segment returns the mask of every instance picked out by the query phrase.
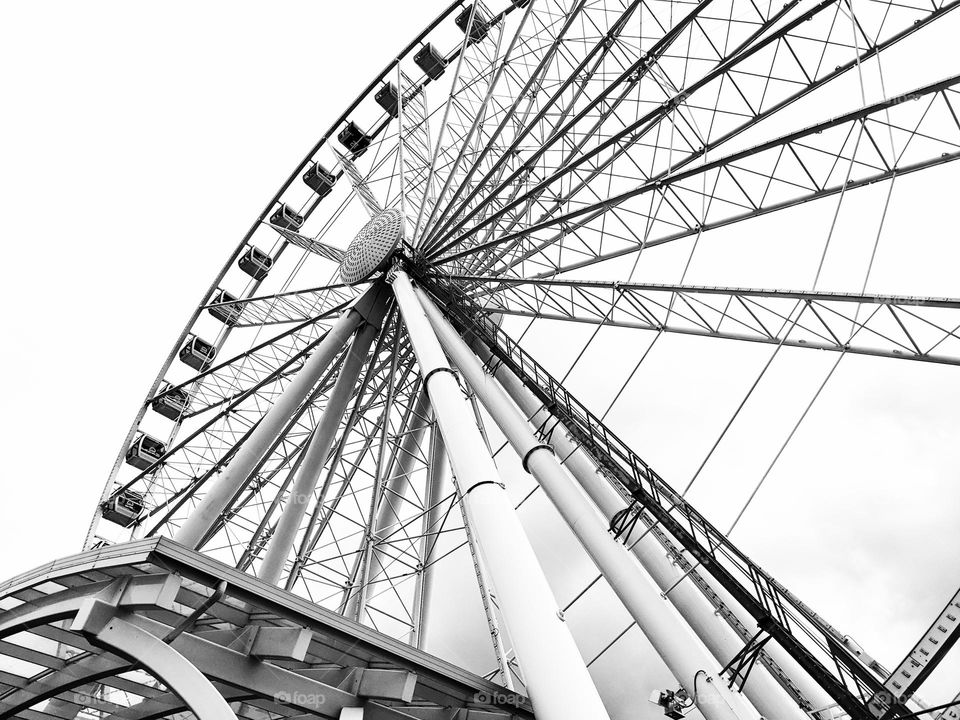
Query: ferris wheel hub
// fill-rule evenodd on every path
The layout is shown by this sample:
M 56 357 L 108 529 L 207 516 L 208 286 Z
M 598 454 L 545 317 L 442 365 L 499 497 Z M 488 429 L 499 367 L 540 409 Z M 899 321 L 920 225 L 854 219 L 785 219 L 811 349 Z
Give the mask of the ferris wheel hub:
M 341 278 L 348 284 L 357 284 L 367 280 L 376 273 L 386 268 L 404 235 L 404 218 L 399 210 L 392 208 L 380 212 L 365 225 L 351 242 L 340 265 Z

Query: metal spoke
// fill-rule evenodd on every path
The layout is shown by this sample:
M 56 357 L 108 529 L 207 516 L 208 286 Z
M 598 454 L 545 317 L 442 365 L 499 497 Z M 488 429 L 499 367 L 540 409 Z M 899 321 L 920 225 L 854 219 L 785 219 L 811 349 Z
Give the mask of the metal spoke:
M 877 356 L 947 364 L 960 364 L 960 299 L 691 286 L 562 280 L 513 280 L 475 276 L 453 276 L 449 278 L 471 288 L 475 299 L 487 303 L 488 313 L 622 327 Z
M 516 241 L 503 263 L 509 269 L 547 250 L 572 227 L 591 229 L 589 224 L 615 206 L 635 221 L 654 223 L 654 234 L 640 245 L 605 228 L 608 245 L 616 240 L 618 247 L 597 254 L 584 234 L 576 247 L 566 246 L 567 253 L 581 259 L 560 265 L 546 257 L 534 263 L 552 274 L 621 256 L 698 233 L 883 180 L 949 162 L 960 157 L 960 128 L 952 118 L 951 109 L 956 102 L 960 77 L 954 77 L 812 126 L 806 129 L 658 180 L 651 181 L 597 203 L 590 203 L 485 243 L 487 248 Z M 901 138 L 898 147 L 889 155 L 872 144 L 855 143 L 851 130 L 862 126 L 880 131 L 892 130 Z M 672 212 L 653 216 L 639 204 L 625 205 L 628 200 L 646 197 L 664 198 Z M 716 184 L 706 216 L 691 210 L 699 205 L 705 178 L 709 187 Z M 479 246 L 443 258 L 444 263 L 485 249 Z M 560 226 L 561 232 L 539 239 L 535 233 Z M 847 182 L 841 162 L 852 163 L 853 169 Z M 919 119 L 909 101 L 923 102 Z M 910 141 L 917 136 L 925 140 L 922 149 Z
M 737 52 L 684 91 L 667 97 L 654 109 L 609 138 L 605 139 L 589 152 L 565 163 L 561 171 L 546 178 L 527 194 L 536 195 L 551 184 L 572 173 L 576 178 L 577 187 L 589 188 L 589 181 L 620 157 L 635 147 L 640 151 L 648 134 L 658 129 L 676 113 L 692 114 L 698 90 L 702 93 L 709 91 L 718 97 L 724 84 L 751 62 L 753 57 L 763 58 L 763 48 L 774 47 L 778 53 L 786 54 L 790 48 L 791 31 L 797 36 L 793 43 L 811 40 L 805 33 L 806 18 L 825 14 L 836 5 L 830 0 L 825 0 L 810 13 L 797 18 L 744 52 Z M 751 107 L 740 93 L 732 95 L 741 106 L 736 110 L 720 108 L 712 112 L 711 133 L 718 133 L 716 139 L 705 139 L 695 143 L 685 142 L 679 148 L 674 144 L 669 145 L 669 153 L 662 152 L 660 162 L 670 161 L 664 169 L 652 168 L 648 178 L 654 182 L 667 179 L 686 165 L 702 158 L 709 152 L 867 59 L 872 57 L 955 8 L 957 3 L 949 3 L 923 15 L 911 24 L 876 43 L 866 43 L 869 47 L 854 60 L 846 62 L 830 72 L 819 69 L 819 63 L 807 72 L 798 64 L 797 79 L 782 83 L 781 94 L 764 93 L 758 107 Z M 570 200 L 565 196 L 554 203 L 544 217 L 566 223 L 556 212 L 569 205 Z M 505 207 L 471 228 L 470 234 L 495 222 L 510 206 Z M 446 248 L 462 242 L 466 236 L 458 236 L 436 251 L 437 256 Z M 826 47 L 834 28 L 828 24 L 825 29 L 826 37 L 817 40 Z M 605 203 L 604 212 L 615 206 L 615 202 Z M 693 119 L 686 119 L 687 126 L 693 127 Z M 718 127 L 717 118 L 727 118 Z M 510 203 L 517 205 L 523 197 Z M 647 180 L 644 175 L 637 180 Z

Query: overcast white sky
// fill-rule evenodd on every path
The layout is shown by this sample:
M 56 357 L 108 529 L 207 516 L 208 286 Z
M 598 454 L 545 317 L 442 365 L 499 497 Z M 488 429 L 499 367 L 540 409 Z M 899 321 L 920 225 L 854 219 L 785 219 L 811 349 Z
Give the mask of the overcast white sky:
M 5 333 L 0 363 L 5 377 L 2 404 L 3 500 L 0 506 L 0 578 L 79 550 L 97 498 L 134 412 L 179 331 L 225 257 L 290 169 L 367 81 L 441 9 L 444 3 L 357 0 L 349 2 L 4 3 L 0 8 L 0 91 L 4 106 L 0 136 L 0 197 L 3 203 Z M 850 356 L 840 368 L 734 537 L 746 551 L 888 666 L 898 662 L 960 582 L 960 442 L 958 369 Z M 739 348 L 696 338 L 672 337 L 650 355 L 646 369 L 611 420 L 668 479 L 689 477 L 767 356 L 768 348 Z M 761 394 L 701 480 L 701 501 L 721 525 L 765 467 L 832 359 L 800 351 L 779 358 L 767 392 Z M 956 169 L 950 167 L 906 188 L 890 218 L 876 271 L 899 291 L 960 297 L 955 242 Z M 525 511 L 538 551 L 563 601 L 590 575 L 541 497 Z M 745 284 L 805 286 L 783 278 L 762 282 L 764 261 L 781 260 L 793 245 L 760 244 L 759 239 L 808 231 L 810 214 L 770 219 L 749 238 L 727 236 L 755 266 L 740 265 Z M 598 367 L 628 369 L 631 345 L 606 330 L 572 381 L 575 391 L 608 397 L 612 387 Z M 557 344 L 555 331 L 542 330 L 550 367 L 562 374 L 590 330 L 576 327 Z M 923 695 L 943 702 L 960 690 L 957 650 Z M 602 647 L 620 628 L 618 618 L 580 618 L 573 612 L 570 625 L 589 628 L 588 648 Z M 602 668 L 601 686 L 630 716 L 624 677 L 614 664 Z M 663 670 L 638 641 L 616 659 L 661 678 Z M 875 216 L 878 196 L 865 196 L 849 220 Z M 944 58 L 941 78 L 958 71 L 956 58 Z M 707 267 L 713 257 L 708 250 L 696 259 Z M 707 270 L 693 282 L 714 280 Z

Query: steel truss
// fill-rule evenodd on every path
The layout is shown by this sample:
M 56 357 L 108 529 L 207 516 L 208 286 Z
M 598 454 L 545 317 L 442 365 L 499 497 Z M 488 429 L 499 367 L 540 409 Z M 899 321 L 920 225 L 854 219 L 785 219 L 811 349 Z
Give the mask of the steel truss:
M 957 118 L 959 77 L 952 77 L 731 155 L 677 173 L 673 167 L 632 189 L 591 202 L 565 201 L 566 211 L 526 225 L 521 231 L 498 234 L 496 238 L 442 258 L 445 263 L 489 249 L 498 249 L 476 269 L 505 273 L 524 263 L 537 265 L 523 268 L 525 272 L 561 273 L 758 216 L 951 161 L 960 157 L 960 123 Z M 591 230 L 589 223 L 613 208 L 619 208 L 623 217 L 603 231 L 607 246 L 598 243 L 588 231 L 567 239 L 573 229 Z M 630 230 L 631 225 L 648 228 L 643 240 Z M 626 201 L 646 196 L 652 198 L 643 203 L 625 206 Z M 536 236 L 536 232 L 558 228 L 559 232 Z M 926 100 L 919 110 L 907 103 Z
M 486 276 L 452 276 L 450 280 L 471 288 L 471 295 L 490 313 L 649 330 L 948 364 L 960 364 L 960 299 L 771 290 L 543 279 L 495 280 Z
M 617 169 L 617 178 L 636 178 L 637 183 L 662 181 L 809 93 L 884 50 L 956 6 L 950 2 L 928 12 L 918 11 L 899 27 L 882 6 L 875 6 L 883 21 L 879 23 L 883 36 L 863 37 L 854 48 L 859 55 L 855 60 L 841 63 L 832 71 L 824 60 L 826 49 L 845 42 L 835 37 L 839 3 L 824 2 L 750 46 L 750 40 L 727 57 L 717 54 L 717 67 L 683 89 L 675 86 L 662 89 L 658 98 L 639 98 L 655 108 L 628 125 L 616 124 L 609 138 L 599 129 L 606 118 L 602 112 L 588 133 L 602 140 L 593 150 L 579 154 L 579 148 L 561 161 L 562 172 L 549 174 L 526 195 L 536 198 L 553 183 L 561 183 L 569 172 L 578 178 L 573 191 L 556 192 L 541 227 L 558 224 L 575 228 L 587 222 L 569 223 L 567 219 L 590 212 L 581 207 L 568 217 L 569 204 L 581 205 L 576 192 L 590 191 L 589 181 L 613 172 L 609 167 L 620 157 L 626 158 Z M 780 86 L 772 90 L 768 85 L 740 87 L 753 72 L 768 74 L 781 53 L 790 57 L 795 69 L 776 79 Z M 718 119 L 730 129 L 716 137 L 701 137 L 693 113 L 708 115 L 704 124 L 712 130 Z M 507 210 L 520 204 L 522 196 L 501 207 L 470 229 L 471 234 L 499 220 Z M 636 83 L 646 62 L 644 57 L 611 85 Z M 733 106 L 721 107 L 719 95 L 725 80 L 738 88 L 731 101 Z M 645 151 L 649 169 L 642 167 L 624 153 L 630 149 Z M 433 249 L 435 256 L 464 241 L 469 232 Z M 666 222 L 684 211 L 668 200 L 665 204 Z M 801 52 L 795 44 L 808 44 L 812 40 L 822 52 Z M 500 228 L 501 243 L 520 235 L 510 236 L 511 222 Z M 602 198 L 591 192 L 608 209 L 616 204 L 606 192 Z M 688 16 L 695 20 L 698 11 L 709 4 L 705 2 Z M 818 23 L 812 33 L 806 23 L 815 19 Z M 676 128 L 681 121 L 684 127 L 676 132 L 660 132 Z M 546 145 L 531 156 L 534 163 Z M 705 99 L 694 94 L 706 87 Z M 522 217 L 528 208 L 520 208 L 515 217 Z M 752 39 L 763 37 L 764 26 Z M 572 121 L 564 130 L 571 133 L 574 129 Z M 521 234 L 531 233 L 536 227 L 527 227 Z M 711 98 L 716 98 L 716 106 L 711 110 Z M 590 119 L 588 106 L 582 116 Z M 558 133 L 550 139 L 555 142 L 562 133 Z M 489 207 L 493 200 L 487 200 L 483 207 Z M 791 45 L 791 31 L 796 34 Z M 740 71 L 741 84 L 736 83 Z

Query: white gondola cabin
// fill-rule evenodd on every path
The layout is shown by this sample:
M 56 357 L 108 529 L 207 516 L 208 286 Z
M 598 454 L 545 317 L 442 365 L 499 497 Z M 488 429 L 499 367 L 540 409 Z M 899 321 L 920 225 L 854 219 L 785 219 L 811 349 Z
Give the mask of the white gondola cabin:
M 163 455 L 166 449 L 165 443 L 145 433 L 139 433 L 127 451 L 125 458 L 126 462 L 136 468 L 142 470 L 146 470 L 158 461 Z
M 397 117 L 399 109 L 399 94 L 396 85 L 391 82 L 386 82 L 380 88 L 375 95 L 375 101 L 392 117 Z
M 111 522 L 127 527 L 137 520 L 144 508 L 143 494 L 127 489 L 114 494 L 101 507 L 102 517 Z
M 304 221 L 304 217 L 295 212 L 288 204 L 282 204 L 271 216 L 269 220 L 270 224 L 284 229 L 296 231 L 301 227 Z
M 442 75 L 446 66 L 446 61 L 443 57 L 431 43 L 425 43 L 414 56 L 414 62 L 431 80 L 435 80 Z
M 468 34 L 472 42 L 478 42 L 484 38 L 489 31 L 491 24 L 491 18 L 483 3 L 481 1 L 474 12 L 472 4 L 467 5 L 455 19 L 455 24 L 466 34 Z M 467 27 L 472 12 L 473 16 L 473 21 L 468 32 Z
M 201 372 L 209 368 L 216 356 L 217 350 L 212 344 L 196 336 L 191 335 L 180 350 L 179 355 L 180 360 L 193 369 Z
M 180 388 L 166 391 L 154 398 L 151 404 L 154 411 L 167 418 L 175 421 L 179 419 L 183 414 L 189 410 L 189 396 L 185 389 Z
M 320 200 L 330 193 L 336 181 L 336 176 L 328 171 L 319 163 L 315 163 L 312 167 L 307 170 L 302 177 L 303 182 L 315 192 Z
M 214 317 L 230 327 L 236 326 L 239 322 L 241 313 L 241 307 L 235 304 L 238 298 L 225 290 L 219 289 L 212 298 L 208 310 Z
M 239 259 L 238 264 L 240 268 L 243 272 L 257 280 L 262 280 L 267 276 L 273 264 L 273 260 L 266 252 L 255 246 L 250 246 Z
M 342 129 L 338 135 L 338 142 L 352 152 L 355 157 L 358 157 L 364 153 L 369 146 L 372 138 L 361 130 L 355 123 L 351 121 Z

